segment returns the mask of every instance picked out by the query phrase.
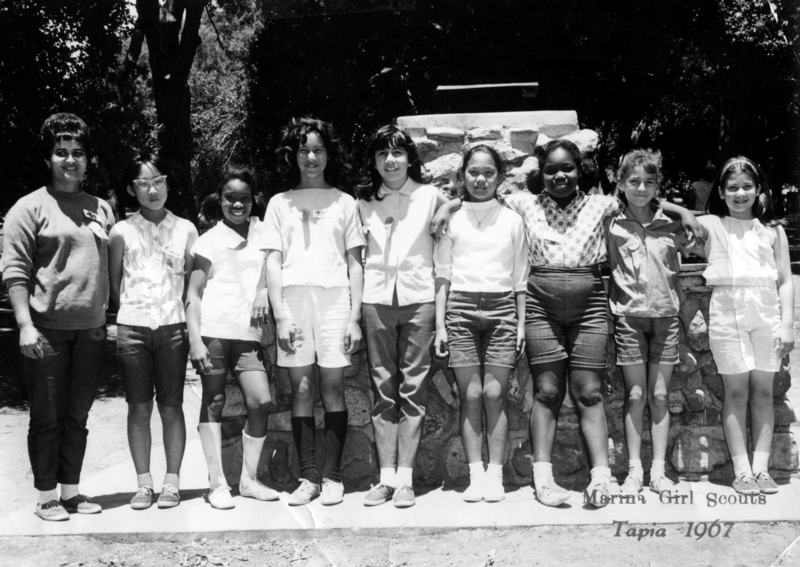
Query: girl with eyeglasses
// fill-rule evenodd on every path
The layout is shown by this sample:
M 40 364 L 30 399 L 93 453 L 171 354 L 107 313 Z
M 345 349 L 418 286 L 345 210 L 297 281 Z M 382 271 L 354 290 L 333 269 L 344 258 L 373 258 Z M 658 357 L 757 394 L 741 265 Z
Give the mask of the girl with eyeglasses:
M 116 197 L 123 216 L 126 208 L 139 208 L 134 214 L 114 226 L 109 236 L 109 270 L 112 301 L 119 306 L 117 318 L 117 352 L 121 376 L 125 385 L 128 408 L 127 427 L 129 445 L 137 475 L 138 488 L 130 503 L 131 507 L 138 510 L 149 508 L 153 502 L 155 486 L 150 471 L 151 432 L 150 427 L 154 395 L 162 423 L 167 469 L 157 502 L 158 508 L 170 508 L 180 504 L 179 474 L 186 441 L 184 416 L 182 408 L 185 376 L 189 348 L 184 307 L 185 286 L 194 264 L 190 251 L 199 234 L 191 222 L 175 216 L 165 208 L 169 192 L 167 165 L 161 158 L 144 151 L 134 157 L 127 165 Z

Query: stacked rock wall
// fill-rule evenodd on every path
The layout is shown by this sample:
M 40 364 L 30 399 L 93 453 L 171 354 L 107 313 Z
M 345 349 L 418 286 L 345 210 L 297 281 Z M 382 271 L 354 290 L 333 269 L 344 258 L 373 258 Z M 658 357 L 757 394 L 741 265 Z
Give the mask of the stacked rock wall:
M 669 391 L 671 423 L 667 459 L 668 475 L 691 479 L 732 479 L 732 467 L 721 426 L 722 384 L 708 346 L 707 326 L 710 291 L 695 267 L 685 268 L 680 277 L 686 298 L 681 311 L 681 362 L 675 369 Z M 487 143 L 494 146 L 509 164 L 503 191 L 524 190 L 525 176 L 539 166 L 532 154 L 536 147 L 554 138 L 566 138 L 576 142 L 583 151 L 596 149 L 597 135 L 589 130 L 579 130 L 575 112 L 517 112 L 480 114 L 403 117 L 397 121 L 416 141 L 435 183 L 445 190 L 452 190 L 462 150 L 473 143 Z M 414 473 L 416 486 L 467 485 L 468 470 L 458 430 L 459 400 L 453 376 L 440 362 L 432 370 L 423 436 Z M 370 416 L 373 398 L 366 354 L 363 350 L 352 357 L 352 366 L 346 370 L 345 396 L 349 413 L 349 429 L 343 457 L 343 479 L 349 490 L 366 489 L 378 480 L 378 465 Z M 291 390 L 287 371 L 273 366 L 268 367 L 273 401 L 268 436 L 259 470 L 262 481 L 287 487 L 294 483 L 300 470 L 291 434 Z M 523 485 L 532 483 L 531 450 L 529 423 L 533 400 L 531 378 L 527 364 L 522 362 L 510 378 L 508 403 L 510 430 L 504 477 L 505 484 Z M 574 405 L 568 395 L 561 411 L 553 459 L 555 477 L 567 487 L 582 488 L 588 480 L 588 464 L 583 447 Z M 615 475 L 624 477 L 627 466 L 623 417 L 624 383 L 616 365 L 611 323 L 604 384 L 605 405 L 608 424 L 610 464 Z M 791 381 L 785 364 L 774 383 L 775 431 L 770 469 L 775 478 L 784 478 L 798 469 L 798 452 L 788 427 L 795 417 L 785 397 Z M 245 421 L 245 408 L 235 382 L 229 377 L 223 425 L 223 450 L 226 475 L 234 487 L 241 470 L 241 431 Z M 318 399 L 315 406 L 318 460 L 324 456 L 322 404 Z M 270 362 L 277 360 L 274 336 L 271 329 L 266 331 L 263 341 Z M 642 456 L 646 467 L 652 457 L 648 431 L 644 433 Z

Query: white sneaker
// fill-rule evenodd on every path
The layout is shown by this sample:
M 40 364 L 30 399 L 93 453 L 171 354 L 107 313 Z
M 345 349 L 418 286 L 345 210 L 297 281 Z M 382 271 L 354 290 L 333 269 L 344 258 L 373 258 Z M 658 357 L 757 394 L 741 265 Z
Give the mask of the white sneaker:
M 291 506 L 298 506 L 307 504 L 321 493 L 319 486 L 305 479 L 300 479 L 300 484 L 296 490 L 291 494 L 288 500 L 288 504 Z
M 233 509 L 235 506 L 233 499 L 230 493 L 230 487 L 223 485 L 209 491 L 208 496 L 208 500 L 213 508 L 225 510 L 226 509 Z
M 483 487 L 481 483 L 474 481 L 473 480 L 463 494 L 463 500 L 466 502 L 479 502 L 484 499 L 483 492 Z
M 483 495 L 483 500 L 486 502 L 499 502 L 505 499 L 505 495 L 504 487 L 502 483 L 502 478 L 496 477 L 494 478 L 487 474 L 485 480 Z
M 610 503 L 610 479 L 600 475 L 598 475 L 592 479 L 586 491 L 590 496 L 588 504 L 596 508 L 601 508 Z
M 322 505 L 333 505 L 341 503 L 343 500 L 344 488 L 342 483 L 334 481 L 330 479 L 323 479 L 322 483 L 321 496 L 320 501 Z
M 279 493 L 273 489 L 266 486 L 256 479 L 252 479 L 242 476 L 239 485 L 239 492 L 241 496 L 256 499 L 262 501 L 274 501 L 279 499 Z

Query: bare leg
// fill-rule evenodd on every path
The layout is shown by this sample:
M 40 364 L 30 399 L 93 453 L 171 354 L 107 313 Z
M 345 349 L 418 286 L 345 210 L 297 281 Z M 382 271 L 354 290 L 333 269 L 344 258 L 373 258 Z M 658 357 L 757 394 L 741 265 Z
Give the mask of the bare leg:
M 648 405 L 650 414 L 653 460 L 666 461 L 666 455 L 670 421 L 668 398 L 668 389 L 674 366 L 667 364 L 661 364 L 649 363 L 648 368 Z
M 621 366 L 625 384 L 624 420 L 628 455 L 629 460 L 641 460 L 641 446 L 643 427 L 643 415 L 645 404 L 645 392 L 647 388 L 647 382 L 646 367 L 644 363 Z
M 533 380 L 534 395 L 533 408 L 531 416 L 531 435 L 533 440 L 534 462 L 550 462 L 552 450 L 556 434 L 558 416 L 566 391 L 566 377 L 567 359 L 556 361 L 555 362 L 531 365 L 530 369 Z
M 482 422 L 483 406 L 483 396 L 480 372 L 480 366 L 469 366 L 453 368 L 458 383 L 460 400 L 460 414 L 459 419 L 462 441 L 468 463 L 482 462 L 483 426 Z
M 186 443 L 186 433 L 184 413 L 181 406 L 166 406 L 159 404 L 157 405 L 162 423 L 162 437 L 165 449 L 167 468 L 167 474 L 179 474 Z
M 570 371 L 570 390 L 575 401 L 582 432 L 588 449 L 591 467 L 608 467 L 608 440 L 607 425 L 601 391 L 601 379 L 598 371 L 583 369 Z
M 127 425 L 127 434 L 131 453 L 137 475 L 150 473 L 151 434 L 150 423 L 153 407 L 153 400 L 147 402 L 135 404 L 132 403 L 128 404 Z
M 484 370 L 483 401 L 486 412 L 487 424 L 486 424 L 489 455 L 489 464 L 503 464 L 508 438 L 508 421 L 507 402 L 508 380 L 511 369 L 506 367 L 486 365 Z
M 749 404 L 751 420 L 751 432 L 753 444 L 753 451 L 770 452 L 774 427 L 773 386 L 774 373 L 754 370 L 750 372 L 749 389 Z
M 730 375 L 722 375 L 724 390 L 723 406 L 722 411 L 723 428 L 730 453 L 732 457 L 747 455 L 746 432 L 746 416 L 749 397 L 750 372 Z
M 238 374 L 236 378 L 245 402 L 247 414 L 247 421 L 245 427 L 245 432 L 252 437 L 261 438 L 265 436 L 267 432 L 269 414 L 268 410 L 271 399 L 268 381 L 266 373 L 262 371 L 246 371 Z

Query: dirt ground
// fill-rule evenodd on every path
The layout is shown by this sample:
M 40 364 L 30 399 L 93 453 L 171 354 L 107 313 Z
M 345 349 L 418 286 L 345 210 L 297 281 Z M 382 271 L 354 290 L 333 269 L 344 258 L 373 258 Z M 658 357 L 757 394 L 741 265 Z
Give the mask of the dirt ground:
M 497 530 L 463 530 L 417 535 L 396 533 L 394 538 L 338 534 L 313 538 L 276 538 L 249 542 L 200 538 L 187 542 L 120 542 L 81 537 L 0 538 L 0 564 L 19 566 L 103 567 L 166 566 L 198 567 L 207 566 L 321 567 L 326 566 L 372 567 L 455 566 L 481 567 L 582 566 L 589 564 L 620 567 L 704 566 L 800 566 L 800 525 L 777 523 L 773 524 L 736 524 L 726 537 L 687 538 L 685 525 L 592 526 L 544 527 Z M 625 532 L 636 529 L 637 536 L 627 537 Z

